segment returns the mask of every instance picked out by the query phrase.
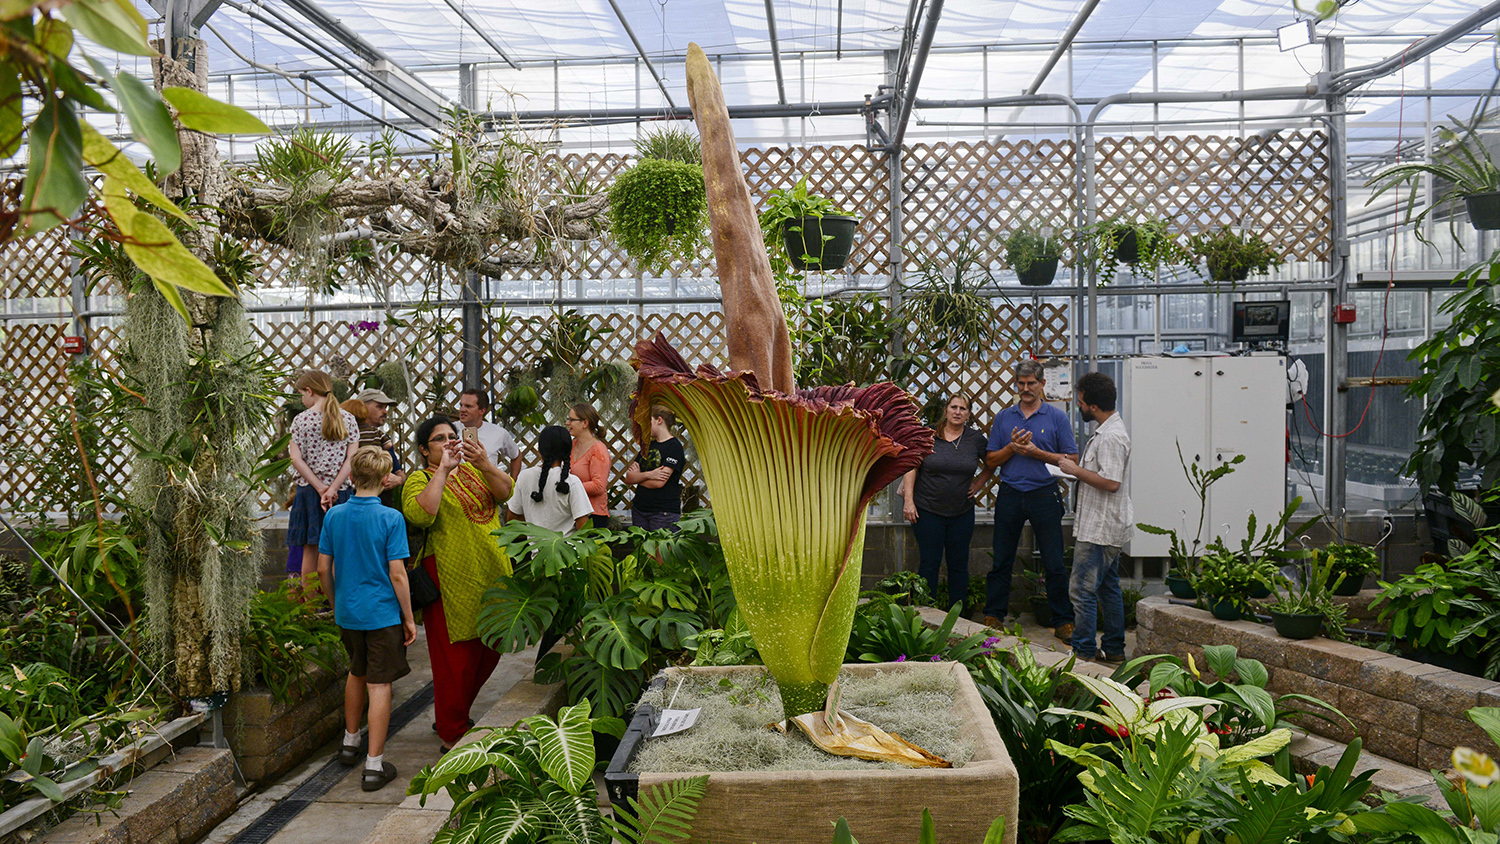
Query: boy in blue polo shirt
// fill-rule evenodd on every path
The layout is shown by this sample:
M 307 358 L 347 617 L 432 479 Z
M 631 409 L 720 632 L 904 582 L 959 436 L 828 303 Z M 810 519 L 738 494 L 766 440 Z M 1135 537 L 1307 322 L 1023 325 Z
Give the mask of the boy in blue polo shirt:
M 353 498 L 327 511 L 319 544 L 319 583 L 332 604 L 350 664 L 345 693 L 345 732 L 338 760 L 347 767 L 357 764 L 360 756 L 359 725 L 368 698 L 369 718 L 369 748 L 360 786 L 366 792 L 379 790 L 398 776 L 395 765 L 382 759 L 391 713 L 393 681 L 409 673 L 405 650 L 417 638 L 404 560 L 409 554 L 405 523 L 400 513 L 381 504 L 382 481 L 392 470 L 391 456 L 381 448 L 369 446 L 358 449 L 352 461 Z

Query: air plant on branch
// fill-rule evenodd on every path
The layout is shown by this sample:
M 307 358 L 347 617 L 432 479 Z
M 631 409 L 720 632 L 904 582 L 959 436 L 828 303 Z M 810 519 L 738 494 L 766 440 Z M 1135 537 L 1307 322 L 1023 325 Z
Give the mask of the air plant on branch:
M 721 90 L 704 52 L 693 44 L 687 58 L 687 90 L 700 133 L 713 245 L 723 299 L 731 369 L 727 374 L 703 365 L 694 370 L 662 337 L 636 345 L 640 379 L 633 415 L 638 435 L 647 426 L 650 406 L 661 403 L 673 410 L 693 437 L 714 502 L 722 545 L 740 607 L 767 666 L 779 686 L 788 720 L 822 708 L 842 664 L 858 595 L 867 505 L 876 493 L 931 453 L 932 432 L 917 419 L 917 404 L 895 385 L 796 388 L 787 326 L 742 171 Z M 832 727 L 860 726 L 830 703 L 821 721 Z

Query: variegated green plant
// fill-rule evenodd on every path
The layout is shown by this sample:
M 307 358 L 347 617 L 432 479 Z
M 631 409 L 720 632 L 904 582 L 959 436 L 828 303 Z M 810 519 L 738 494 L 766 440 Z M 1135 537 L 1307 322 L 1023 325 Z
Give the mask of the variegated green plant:
M 614 839 L 630 844 L 673 844 L 682 840 L 706 787 L 706 776 L 668 782 L 629 802 L 635 812 L 613 820 L 602 817 L 592 776 L 595 760 L 593 732 L 623 735 L 624 722 L 613 718 L 590 718 L 588 701 L 561 710 L 556 720 L 541 714 L 524 720 L 514 727 L 494 730 L 472 742 L 456 747 L 413 777 L 407 792 L 425 798 L 445 790 L 455 803 L 449 821 L 433 843 L 567 841 L 576 844 L 608 844 Z

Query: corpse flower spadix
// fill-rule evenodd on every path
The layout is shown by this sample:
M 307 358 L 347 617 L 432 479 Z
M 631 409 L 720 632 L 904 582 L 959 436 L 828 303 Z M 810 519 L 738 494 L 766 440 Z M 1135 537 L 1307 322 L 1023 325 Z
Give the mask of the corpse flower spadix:
M 780 687 L 787 718 L 818 709 L 837 676 L 849 638 L 859 587 L 867 505 L 876 493 L 930 454 L 934 435 L 915 418 L 916 403 L 896 386 L 795 388 L 787 328 L 718 81 L 701 47 L 690 45 L 686 63 L 688 95 L 699 130 L 714 252 L 722 297 L 731 370 L 728 374 L 703 365 L 695 370 L 661 337 L 636 345 L 641 377 L 633 416 L 639 433 L 648 427 L 650 406 L 664 404 L 683 422 L 698 451 L 737 600 L 765 663 Z
M 777 681 L 788 718 L 821 708 L 828 685 L 837 678 L 850 634 L 859 588 L 867 505 L 874 495 L 914 466 L 932 449 L 933 433 L 916 419 L 914 402 L 890 383 L 862 388 L 820 387 L 790 395 L 760 389 L 752 372 L 725 374 L 705 365 L 694 371 L 661 337 L 636 347 L 641 373 L 636 422 L 656 403 L 672 409 L 689 433 L 700 457 L 736 599 L 768 668 Z

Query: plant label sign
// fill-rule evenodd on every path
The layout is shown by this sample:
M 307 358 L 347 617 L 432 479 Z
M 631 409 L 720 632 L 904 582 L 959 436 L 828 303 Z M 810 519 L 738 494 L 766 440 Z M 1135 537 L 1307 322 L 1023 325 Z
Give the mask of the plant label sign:
M 696 708 L 685 710 L 665 709 L 660 712 L 656 728 L 650 737 L 654 738 L 677 733 L 687 730 L 695 724 L 701 709 Z

